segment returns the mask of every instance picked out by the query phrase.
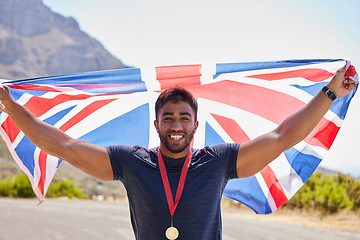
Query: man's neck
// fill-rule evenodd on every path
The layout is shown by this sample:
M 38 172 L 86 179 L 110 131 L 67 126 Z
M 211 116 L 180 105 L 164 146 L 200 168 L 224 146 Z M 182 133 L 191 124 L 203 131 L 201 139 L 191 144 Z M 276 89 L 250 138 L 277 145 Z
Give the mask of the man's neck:
M 164 145 L 160 144 L 159 149 L 160 147 L 160 152 L 165 156 L 170 158 L 174 158 L 174 159 L 186 157 L 190 150 L 190 146 L 189 146 L 181 152 L 179 153 L 174 153 L 167 149 Z

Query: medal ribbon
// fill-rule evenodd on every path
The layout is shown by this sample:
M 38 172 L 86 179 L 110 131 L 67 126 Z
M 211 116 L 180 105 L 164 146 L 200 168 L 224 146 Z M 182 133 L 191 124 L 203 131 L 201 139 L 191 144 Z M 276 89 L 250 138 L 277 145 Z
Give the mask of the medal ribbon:
M 160 152 L 160 148 L 159 147 L 158 154 L 158 159 L 161 176 L 165 191 L 170 213 L 173 218 L 174 214 L 174 213 L 182 194 L 188 170 L 191 160 L 191 149 L 189 152 L 183 165 L 178 185 L 175 198 L 175 204 L 174 202 L 169 182 L 163 158 Z

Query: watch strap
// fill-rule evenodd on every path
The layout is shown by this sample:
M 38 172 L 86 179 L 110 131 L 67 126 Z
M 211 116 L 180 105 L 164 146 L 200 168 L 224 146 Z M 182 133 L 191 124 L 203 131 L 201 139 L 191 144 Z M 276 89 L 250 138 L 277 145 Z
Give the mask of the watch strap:
M 323 90 L 325 94 L 333 101 L 337 98 L 334 92 L 330 90 L 327 86 L 325 86 L 322 88 L 322 92 Z

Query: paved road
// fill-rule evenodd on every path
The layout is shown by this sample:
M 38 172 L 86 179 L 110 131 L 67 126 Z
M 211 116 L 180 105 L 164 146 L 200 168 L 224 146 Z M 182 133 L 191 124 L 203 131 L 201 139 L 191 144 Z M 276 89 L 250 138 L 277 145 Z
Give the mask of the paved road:
M 110 240 L 114 239 L 129 240 L 134 240 L 129 218 L 128 207 L 126 203 L 83 201 L 72 200 L 70 201 L 48 200 L 40 206 L 36 208 L 37 200 L 18 200 L 0 199 L 0 240 L 51 240 L 63 239 L 76 240 Z M 347 240 L 360 239 L 360 235 L 333 232 L 322 230 L 302 227 L 286 224 L 267 222 L 245 219 L 226 214 L 223 214 L 223 240 L 248 239 L 255 240 L 259 239 L 264 240 L 301 240 L 305 239 L 310 240 Z

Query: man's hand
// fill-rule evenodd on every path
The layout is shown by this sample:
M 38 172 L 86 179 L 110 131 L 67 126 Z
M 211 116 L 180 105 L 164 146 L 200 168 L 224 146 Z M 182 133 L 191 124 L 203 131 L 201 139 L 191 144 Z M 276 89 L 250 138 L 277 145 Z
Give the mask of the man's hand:
M 330 90 L 334 92 L 335 96 L 338 98 L 343 97 L 350 93 L 356 86 L 356 81 L 349 78 L 345 78 L 346 65 L 344 67 L 338 70 L 335 74 L 332 79 L 327 86 Z
M 6 104 L 14 101 L 13 98 L 12 98 L 9 90 L 8 87 L 4 86 L 5 85 L 0 84 L 0 111 L 6 112 Z

